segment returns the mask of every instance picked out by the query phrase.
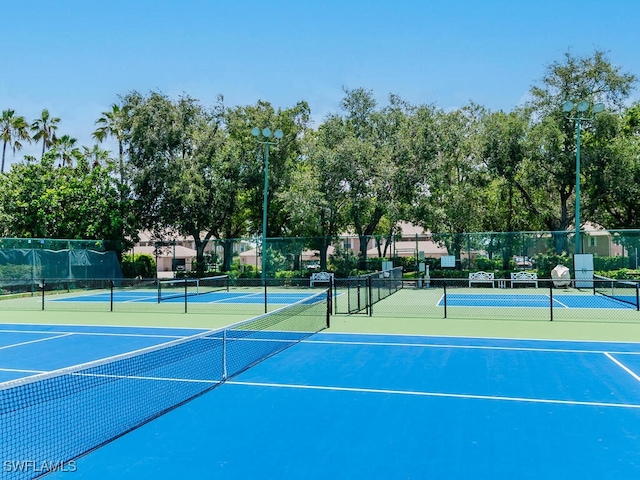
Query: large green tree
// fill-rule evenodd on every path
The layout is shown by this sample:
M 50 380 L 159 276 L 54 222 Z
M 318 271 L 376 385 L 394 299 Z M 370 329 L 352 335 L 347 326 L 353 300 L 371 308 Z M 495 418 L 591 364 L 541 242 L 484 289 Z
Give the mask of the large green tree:
M 562 60 L 549 64 L 540 83 L 531 89 L 532 98 L 528 106 L 534 122 L 529 155 L 531 161 L 527 173 L 530 207 L 538 213 L 548 231 L 566 231 L 575 217 L 575 183 L 576 158 L 575 122 L 564 117 L 561 106 L 565 100 L 603 102 L 610 111 L 619 111 L 631 93 L 636 77 L 611 63 L 604 52 L 596 50 L 591 56 L 577 56 L 567 52 Z M 566 235 L 555 235 L 555 248 L 558 253 L 568 250 Z M 593 122 L 583 122 L 582 127 L 586 134 L 593 129 Z M 585 155 L 589 155 L 591 146 L 586 135 L 583 147 Z M 592 112 L 586 112 L 587 117 Z
M 478 141 L 484 109 L 475 104 L 470 104 L 460 109 L 447 112 L 437 110 L 433 124 L 433 139 L 435 150 L 421 190 L 416 198 L 414 218 L 422 226 L 434 232 L 434 239 L 447 247 L 450 253 L 458 257 L 464 245 L 465 233 L 478 231 L 482 225 L 483 211 L 486 203 L 488 180 L 486 172 L 478 153 Z
M 327 267 L 327 252 L 332 239 L 344 232 L 347 227 L 346 194 L 341 173 L 343 169 L 340 164 L 338 156 L 327 145 L 333 144 L 333 122 L 329 121 L 320 126 L 319 131 L 306 135 L 306 150 L 293 173 L 290 188 L 278 193 L 291 219 L 291 233 L 296 236 L 307 237 L 306 246 L 319 252 L 321 270 L 325 271 Z
M 110 169 L 99 166 L 91 169 L 85 158 L 80 158 L 75 167 L 56 165 L 56 154 L 46 153 L 41 160 L 15 164 L 11 170 L 0 179 L 0 202 L 2 213 L 2 233 L 9 236 L 33 238 L 100 239 L 120 245 L 121 250 L 130 247 L 139 227 L 135 222 L 130 203 L 122 204 Z
M 243 161 L 238 142 L 231 137 L 224 126 L 229 123 L 228 113 L 220 103 L 212 110 L 206 109 L 196 100 L 186 95 L 174 100 L 156 91 L 146 96 L 133 92 L 123 98 L 128 112 L 127 118 L 129 171 L 133 192 L 143 224 L 158 237 L 176 232 L 194 239 L 197 255 L 197 268 L 201 273 L 204 268 L 204 248 L 212 238 L 237 238 L 246 234 L 249 214 L 246 203 L 249 194 L 246 183 L 253 166 Z M 227 246 L 223 268 L 229 268 L 232 251 L 231 244 Z M 248 128 L 244 135 L 250 134 Z
M 586 186 L 585 210 L 593 221 L 609 229 L 640 228 L 640 146 L 640 102 L 624 110 L 623 115 L 605 115 L 598 119 L 598 132 L 602 135 L 596 135 L 590 140 L 594 145 L 592 152 L 585 160 L 584 167 Z M 600 132 L 611 132 L 610 134 Z
M 305 102 L 300 102 L 290 108 L 275 109 L 269 102 L 259 101 L 255 105 L 241 106 L 225 110 L 225 126 L 236 155 L 242 166 L 242 175 L 237 177 L 242 180 L 243 190 L 237 194 L 238 215 L 230 215 L 229 219 L 236 225 L 243 220 L 247 233 L 255 237 L 261 236 L 263 225 L 264 183 L 266 161 L 264 144 L 258 143 L 266 139 L 252 137 L 251 130 L 255 127 L 260 129 L 269 128 L 273 131 L 279 129 L 283 131 L 283 138 L 277 142 L 272 136 L 271 140 L 275 145 L 270 145 L 267 186 L 267 245 L 263 246 L 267 260 L 268 273 L 271 274 L 273 266 L 270 259 L 282 255 L 288 257 L 295 262 L 299 257 L 301 247 L 298 241 L 295 246 L 281 248 L 283 244 L 275 239 L 296 234 L 297 227 L 287 206 L 287 200 L 280 194 L 291 189 L 297 166 L 304 153 L 304 137 L 309 128 L 310 116 L 309 105 Z
M 479 155 L 487 170 L 489 182 L 486 188 L 484 211 L 481 217 L 481 229 L 486 232 L 496 232 L 488 234 L 485 243 L 490 254 L 495 250 L 502 251 L 503 269 L 510 269 L 509 261 L 518 247 L 522 247 L 521 236 L 512 232 L 539 229 L 539 224 L 536 220 L 537 214 L 530 206 L 529 192 L 523 180 L 523 170 L 527 161 L 529 124 L 528 113 L 520 108 L 508 113 L 500 111 L 488 114 L 483 119 L 478 141 Z
M 342 112 L 328 117 L 325 123 L 327 132 L 331 132 L 330 136 L 325 134 L 325 149 L 331 152 L 336 177 L 333 182 L 339 186 L 345 201 L 345 209 L 349 227 L 358 235 L 360 268 L 366 268 L 367 251 L 370 239 L 377 231 L 381 221 L 386 216 L 389 221 L 389 231 L 404 215 L 402 204 L 411 200 L 420 176 L 407 141 L 410 130 L 408 119 L 413 109 L 394 94 L 389 96 L 389 104 L 383 108 L 377 108 L 377 103 L 371 91 L 361 88 L 351 89 L 346 89 L 341 104 Z

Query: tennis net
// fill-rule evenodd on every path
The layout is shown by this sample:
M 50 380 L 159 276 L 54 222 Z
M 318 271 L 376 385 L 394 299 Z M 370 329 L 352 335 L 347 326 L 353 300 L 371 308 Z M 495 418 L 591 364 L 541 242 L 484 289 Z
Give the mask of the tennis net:
M 330 291 L 325 291 L 291 305 L 220 330 L 206 332 L 118 356 L 0 384 L 0 450 L 3 455 L 4 468 L 0 469 L 0 478 L 22 479 L 33 478 L 62 467 L 66 463 L 118 437 L 216 387 L 229 378 L 327 327 L 329 318 L 328 301 Z
M 639 282 L 627 280 L 618 280 L 605 277 L 604 276 L 594 275 L 593 286 L 594 290 L 594 294 L 602 295 L 633 306 L 638 310 L 640 310 L 640 301 Z
M 372 305 L 396 292 L 403 287 L 402 277 L 403 273 L 403 267 L 396 267 L 392 269 L 379 272 L 371 275 L 371 282 L 370 286 L 371 290 Z
M 218 291 L 229 291 L 229 279 L 228 275 L 221 275 L 217 276 L 200 278 L 189 278 L 169 280 L 164 280 L 158 281 L 158 303 L 167 300 L 179 298 L 184 298 L 188 296 L 202 295 Z

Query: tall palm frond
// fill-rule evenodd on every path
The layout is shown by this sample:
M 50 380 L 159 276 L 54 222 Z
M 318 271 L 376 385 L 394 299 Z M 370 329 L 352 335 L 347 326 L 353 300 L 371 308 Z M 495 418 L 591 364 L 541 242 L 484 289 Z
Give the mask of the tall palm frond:
M 0 138 L 3 142 L 2 161 L 0 173 L 4 173 L 6 152 L 7 146 L 11 147 L 13 154 L 21 149 L 24 141 L 30 142 L 31 138 L 28 131 L 29 126 L 23 116 L 15 116 L 14 109 L 3 110 L 0 120 Z
M 47 109 L 43 109 L 40 118 L 37 118 L 31 125 L 31 131 L 34 133 L 32 138 L 36 142 L 42 141 L 42 156 L 44 157 L 45 150 L 53 145 L 56 139 L 55 133 L 58 127 L 58 123 L 60 122 L 60 118 L 56 117 L 52 117 Z

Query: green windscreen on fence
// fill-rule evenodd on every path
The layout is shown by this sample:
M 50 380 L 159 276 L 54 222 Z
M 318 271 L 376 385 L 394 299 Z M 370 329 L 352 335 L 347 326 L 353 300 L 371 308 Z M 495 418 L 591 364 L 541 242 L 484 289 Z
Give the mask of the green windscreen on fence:
M 98 278 L 115 279 L 122 278 L 122 272 L 115 252 L 111 251 L 104 252 L 85 249 L 65 249 L 61 250 L 10 248 L 8 249 L 0 249 L 0 279 L 5 279 L 30 281 L 37 281 L 43 278 L 70 279 L 89 279 Z

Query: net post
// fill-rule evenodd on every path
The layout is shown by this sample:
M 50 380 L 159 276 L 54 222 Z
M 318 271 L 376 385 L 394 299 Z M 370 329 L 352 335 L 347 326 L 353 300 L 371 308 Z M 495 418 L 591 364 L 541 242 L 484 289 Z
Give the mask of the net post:
M 226 291 L 229 292 L 230 290 L 230 276 L 227 274 L 225 281 L 226 287 Z
M 635 287 L 636 291 L 636 311 L 640 311 L 640 284 L 636 283 Z
M 443 280 L 443 292 L 444 312 L 444 317 L 446 320 L 447 316 L 447 297 L 446 280 Z
M 44 312 L 45 308 L 45 279 L 43 278 L 41 282 L 42 291 L 41 302 L 41 308 Z
M 553 285 L 551 281 L 549 284 L 549 288 L 550 308 L 550 321 L 553 321 Z
M 186 315 L 187 311 L 188 293 L 188 285 L 187 278 L 185 275 L 184 282 L 184 312 Z
M 329 313 L 335 313 L 335 308 L 333 304 L 336 293 L 336 288 L 335 283 L 334 276 L 330 276 L 329 282 L 330 296 L 330 304 L 331 312 Z
M 109 281 L 110 285 L 110 312 L 113 312 L 114 296 L 114 281 L 112 280 Z
M 329 315 L 333 315 L 333 277 L 329 277 Z
M 330 328 L 330 318 L 332 310 L 332 290 L 331 285 L 327 290 L 327 300 L 326 321 L 326 329 Z
M 158 294 L 157 303 L 160 304 L 161 302 L 161 283 L 159 279 L 157 279 L 157 288 Z
M 267 295 L 268 291 L 267 284 L 267 279 L 265 275 L 264 282 L 264 312 L 265 314 L 268 313 L 268 304 Z
M 373 312 L 373 287 L 372 276 L 367 277 L 368 291 L 368 303 L 367 307 L 369 316 L 372 316 Z
M 223 329 L 222 350 L 222 381 L 226 381 L 228 375 L 227 372 L 227 350 L 226 352 L 227 344 L 227 329 Z

